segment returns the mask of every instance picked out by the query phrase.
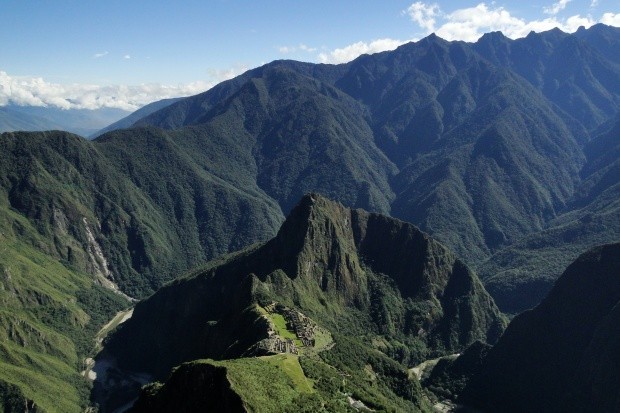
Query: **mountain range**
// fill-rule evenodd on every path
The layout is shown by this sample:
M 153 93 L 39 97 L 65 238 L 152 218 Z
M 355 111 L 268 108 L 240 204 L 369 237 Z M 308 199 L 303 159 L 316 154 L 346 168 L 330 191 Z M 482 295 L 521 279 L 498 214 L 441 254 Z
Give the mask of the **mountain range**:
M 587 248 L 619 240 L 620 230 L 618 155 L 620 136 L 620 29 L 597 24 L 569 35 L 556 29 L 512 41 L 498 32 L 486 34 L 475 43 L 449 42 L 432 35 L 389 52 L 361 56 L 348 64 L 328 65 L 279 60 L 247 72 L 198 95 L 146 108 L 122 122 L 128 128 L 108 131 L 92 141 L 63 131 L 0 134 L 0 206 L 2 210 L 3 266 L 2 313 L 5 336 L 0 392 L 19 406 L 31 402 L 45 410 L 55 410 L 48 394 L 64 394 L 62 411 L 79 411 L 87 402 L 88 385 L 80 379 L 81 359 L 93 353 L 93 342 L 105 320 L 134 300 L 152 297 L 137 306 L 134 315 L 110 340 L 106 350 L 133 368 L 162 381 L 178 363 L 189 362 L 181 372 L 225 376 L 220 383 L 231 403 L 237 403 L 234 380 L 245 367 L 259 375 L 287 365 L 300 372 L 288 356 L 273 362 L 217 360 L 190 364 L 194 357 L 218 359 L 248 355 L 266 326 L 255 325 L 259 312 L 274 301 L 305 316 L 331 335 L 336 351 L 299 368 L 320 375 L 335 368 L 357 377 L 353 399 L 377 406 L 423 410 L 429 407 L 417 381 L 407 381 L 408 397 L 398 393 L 399 384 L 376 370 L 389 368 L 400 381 L 414 362 L 463 350 L 475 339 L 492 342 L 500 335 L 500 316 L 482 283 L 502 311 L 513 315 L 539 304 L 564 269 Z M 287 228 L 301 226 L 309 192 L 328 210 L 358 232 L 345 236 L 344 224 L 323 220 L 327 232 L 311 247 L 300 239 L 279 245 Z M 221 333 L 222 341 L 197 350 L 192 337 L 175 344 L 173 333 L 155 336 L 156 314 L 142 309 L 167 303 L 175 311 L 156 310 L 173 321 L 185 309 L 190 317 L 178 323 L 207 322 L 209 329 L 192 328 L 187 334 Z M 394 234 L 442 270 L 414 286 L 407 284 L 403 268 L 381 261 L 404 259 Z M 381 390 L 365 387 L 362 372 L 339 352 L 338 339 L 365 356 Z M 114 342 L 134 334 L 136 344 L 159 343 L 146 351 L 123 357 Z M 198 293 L 217 295 L 218 288 L 228 291 L 213 298 L 231 304 L 227 314 L 211 314 Z M 338 390 L 327 384 L 319 395 L 307 395 L 309 405 L 334 402 Z M 140 402 L 144 407 L 173 389 L 164 384 L 151 386 Z M 467 279 L 465 296 L 453 297 L 444 290 L 452 279 Z M 255 246 L 214 262 L 176 281 L 171 281 L 195 267 L 251 245 Z M 359 332 L 384 338 L 370 343 L 350 338 Z M 418 288 L 432 304 L 425 322 Z M 246 332 L 230 328 L 231 319 L 254 326 Z M 345 317 L 344 332 L 336 331 L 338 316 Z M 351 212 L 344 207 L 363 208 L 371 213 Z M 301 262 L 315 278 L 303 277 Z M 442 243 L 436 244 L 406 220 Z M 299 379 L 297 372 L 280 384 Z M 237 342 L 228 352 L 219 347 Z M 418 340 L 420 330 L 433 332 Z M 238 265 L 243 273 L 228 273 Z M 289 402 L 300 395 L 288 392 Z
M 433 35 L 390 52 L 361 57 L 346 65 L 315 65 L 286 61 L 274 62 L 144 118 L 135 125 L 152 125 L 176 131 L 192 128 L 240 149 L 251 147 L 257 184 L 287 212 L 304 192 L 316 190 L 350 205 L 385 213 L 414 223 L 443 241 L 483 273 L 503 310 L 515 313 L 537 304 L 563 269 L 586 248 L 618 238 L 617 206 L 613 194 L 619 176 L 610 171 L 602 181 L 596 165 L 612 166 L 616 158 L 598 159 L 604 153 L 614 151 L 617 134 L 620 80 L 616 58 L 608 53 L 618 47 L 619 29 L 599 24 L 571 35 L 555 30 L 512 41 L 499 33 L 489 33 L 474 44 L 444 41 Z M 574 249 L 557 244 L 562 237 L 545 237 L 545 233 L 557 233 L 576 220 L 576 228 L 590 219 L 590 230 L 582 231 L 580 242 L 567 241 Z M 514 265 L 518 260 L 506 259 L 506 267 L 495 268 L 502 259 L 490 258 L 493 254 L 539 256 L 542 248 L 555 258 L 535 260 L 543 266 Z M 521 240 L 538 236 L 536 252 Z M 331 165 L 328 176 L 319 164 L 318 160 Z M 568 59 L 576 60 L 575 64 L 563 64 Z M 337 187 L 340 182 L 347 182 L 346 188 Z

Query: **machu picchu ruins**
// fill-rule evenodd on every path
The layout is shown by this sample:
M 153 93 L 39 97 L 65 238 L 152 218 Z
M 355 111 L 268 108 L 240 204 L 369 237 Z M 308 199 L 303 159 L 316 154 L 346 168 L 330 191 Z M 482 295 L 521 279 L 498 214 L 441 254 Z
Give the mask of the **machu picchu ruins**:
M 261 354 L 275 354 L 282 353 L 299 354 L 300 348 L 312 348 L 316 346 L 316 334 L 319 328 L 311 319 L 300 312 L 278 303 L 274 302 L 262 308 L 265 318 L 268 322 L 269 326 L 268 331 L 268 337 L 260 341 L 255 347 L 255 351 Z M 285 323 L 286 332 L 280 331 L 273 320 L 274 316 L 281 316 Z M 295 338 L 281 336 L 287 332 L 290 334 L 294 334 Z

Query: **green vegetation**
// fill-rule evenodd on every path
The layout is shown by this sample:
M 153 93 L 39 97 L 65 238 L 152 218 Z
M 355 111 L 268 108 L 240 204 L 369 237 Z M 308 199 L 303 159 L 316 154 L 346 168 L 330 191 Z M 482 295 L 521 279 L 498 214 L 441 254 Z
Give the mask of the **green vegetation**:
M 295 343 L 297 347 L 303 347 L 302 343 L 297 337 L 294 331 L 287 329 L 286 325 L 286 321 L 282 315 L 277 313 L 272 313 L 268 316 L 273 322 L 276 329 L 276 333 L 280 336 L 285 339 L 292 339 Z
M 345 65 L 316 65 L 287 61 L 272 62 L 194 97 L 181 100 L 143 118 L 138 127 L 110 132 L 91 142 L 64 132 L 0 134 L 0 336 L 4 337 L 1 379 L 44 408 L 54 410 L 46 394 L 61 394 L 68 411 L 82 408 L 88 385 L 77 376 L 83 355 L 90 354 L 97 329 L 125 305 L 120 297 L 92 283 L 114 281 L 125 294 L 141 299 L 156 293 L 135 311 L 144 328 L 134 333 L 136 344 L 159 340 L 140 354 L 124 354 L 128 366 L 158 359 L 155 374 L 162 380 L 172 366 L 201 357 L 221 359 L 243 356 L 266 330 L 254 302 L 275 301 L 302 311 L 332 333 L 353 336 L 396 361 L 409 366 L 423 359 L 462 349 L 476 339 L 494 341 L 500 334 L 505 322 L 475 276 L 456 256 L 408 225 L 360 212 L 345 212 L 334 204 L 318 215 L 297 216 L 271 241 L 284 217 L 305 193 L 318 192 L 352 206 L 392 215 L 419 225 L 477 268 L 505 312 L 514 313 L 538 303 L 562 268 L 585 247 L 618 239 L 618 158 L 619 72 L 613 46 L 618 30 L 600 25 L 573 35 L 552 31 L 512 41 L 495 32 L 472 44 L 446 42 L 434 36 L 387 53 L 365 56 Z M 254 247 L 191 272 L 179 282 L 173 278 L 211 259 L 256 243 Z M 290 335 L 276 316 L 279 331 Z M 382 403 L 367 393 L 368 403 Z M 330 337 L 318 337 L 326 346 Z
M 255 411 L 276 412 L 294 406 L 293 402 L 302 394 L 309 394 L 313 392 L 296 356 L 280 355 L 253 359 L 239 359 L 220 362 L 209 362 L 226 367 L 227 371 L 227 377 L 231 384 L 231 388 L 240 395 L 249 411 Z
M 302 360 L 304 369 L 315 370 L 313 374 L 308 373 L 310 378 L 319 378 L 318 371 L 322 372 L 328 380 L 334 380 L 334 373 L 330 375 L 327 371 L 337 372 L 342 384 L 336 387 L 323 387 L 324 391 L 333 393 L 335 388 L 339 388 L 343 392 L 350 395 L 355 399 L 364 402 L 367 406 L 380 411 L 422 411 L 429 410 L 419 383 L 414 379 L 410 379 L 408 372 L 402 365 L 389 358 L 379 351 L 369 348 L 365 343 L 354 338 L 343 336 L 336 336 L 336 343 L 333 348 L 320 354 L 322 362 Z M 326 363 L 330 368 L 321 367 L 321 363 Z
M 245 189 L 206 170 L 204 158 L 194 159 L 188 153 L 215 156 L 219 153 L 205 146 L 201 152 L 190 146 L 205 137 L 187 135 L 186 149 L 181 149 L 170 135 L 152 130 L 145 130 L 126 136 L 122 133 L 93 143 L 63 132 L 3 134 L 0 140 L 3 150 L 0 154 L 0 196 L 9 208 L 28 219 L 42 237 L 52 241 L 47 253 L 83 272 L 98 276 L 111 276 L 124 292 L 133 297 L 144 297 L 179 273 L 204 262 L 216 255 L 245 246 L 273 233 L 280 219 L 279 207 L 259 191 L 244 184 Z M 245 170 L 247 165 L 241 160 L 242 165 L 226 162 L 225 168 Z M 154 167 L 169 168 L 171 173 L 163 174 Z
M 201 360 L 184 364 L 175 369 L 165 384 L 152 384 L 143 389 L 141 397 L 132 410 L 133 413 L 147 411 L 168 411 L 173 405 L 176 411 L 185 412 L 193 408 L 204 407 L 200 398 L 214 397 L 222 392 L 221 388 L 229 387 L 231 394 L 226 393 L 225 399 L 239 399 L 245 410 L 252 412 L 319 412 L 354 412 L 347 398 L 363 402 L 368 407 L 378 411 L 403 411 L 417 412 L 430 411 L 429 406 L 421 399 L 421 390 L 418 383 L 408 379 L 406 369 L 378 353 L 374 356 L 367 353 L 360 344 L 356 344 L 352 356 L 362 357 L 362 361 L 371 363 L 361 368 L 351 365 L 352 357 L 341 354 L 336 367 L 317 357 L 281 355 L 248 359 L 244 358 L 223 361 Z M 224 368 L 225 376 L 217 376 L 214 367 Z M 354 343 L 349 341 L 337 344 L 349 347 Z M 196 377 L 194 382 L 188 381 L 188 377 Z M 188 387 L 180 387 L 182 383 Z
M 262 357 L 260 358 L 282 370 L 291 380 L 295 386 L 296 390 L 300 393 L 313 393 L 313 387 L 312 383 L 305 375 L 299 363 L 299 357 L 291 355 L 280 354 L 278 355 Z
M 204 409 L 232 411 L 266 412 L 300 411 L 309 412 L 321 410 L 323 404 L 320 398 L 313 390 L 300 365 L 296 356 L 285 355 L 256 358 L 245 358 L 223 361 L 200 360 L 184 364 L 175 369 L 165 384 L 152 384 L 145 388 L 140 399 L 131 411 L 135 412 L 165 412 L 169 411 L 188 412 L 194 409 Z
M 302 199 L 289 216 L 275 238 L 261 245 L 248 248 L 173 282 L 136 306 L 133 316 L 111 336 L 106 344 L 106 351 L 128 369 L 152 374 L 162 381 L 171 368 L 186 360 L 201 358 L 227 359 L 228 368 L 238 362 L 237 358 L 254 354 L 257 344 L 266 338 L 272 324 L 280 337 L 297 339 L 286 323 L 294 318 L 284 308 L 300 312 L 312 322 L 296 321 L 314 336 L 315 347 L 303 346 L 299 361 L 324 402 L 347 408 L 346 394 L 372 408 L 401 411 L 424 410 L 424 396 L 416 380 L 411 381 L 405 365 L 418 362 L 431 355 L 449 354 L 462 349 L 476 339 L 494 341 L 504 328 L 504 320 L 475 275 L 447 249 L 411 225 L 388 217 L 346 208 L 317 194 L 310 194 Z M 294 379 L 297 386 L 307 382 L 285 363 L 291 356 L 276 356 L 269 360 Z M 163 399 L 180 397 L 166 391 L 154 389 Z M 319 380 L 324 369 L 334 370 L 327 382 Z M 245 402 L 244 390 L 237 390 L 233 391 Z M 336 378 L 349 384 L 333 387 Z M 158 342 L 157 346 L 143 347 L 143 342 Z M 157 403 L 145 395 L 149 408 Z M 252 387 L 245 383 L 238 388 Z M 174 373 L 164 386 L 174 379 Z
M 3 398 L 7 411 L 12 411 L 12 403 L 19 402 L 22 407 L 28 403 L 47 412 L 81 412 L 88 403 L 90 385 L 80 374 L 83 358 L 93 354 L 95 333 L 115 311 L 128 305 L 127 301 L 118 295 L 93 284 L 92 277 L 63 264 L 45 252 L 54 250 L 49 240 L 42 236 L 30 222 L 4 204 L 0 205 L 0 382 L 6 394 Z
M 516 314 L 539 303 L 550 289 L 563 270 L 583 252 L 597 245 L 617 241 L 620 233 L 620 183 L 618 179 L 620 175 L 620 119 L 616 119 L 583 148 L 588 160 L 582 170 L 583 181 L 577 190 L 573 202 L 576 207 L 551 221 L 547 229 L 524 237 L 517 242 L 494 255 L 479 267 L 479 271 L 487 288 L 503 311 Z

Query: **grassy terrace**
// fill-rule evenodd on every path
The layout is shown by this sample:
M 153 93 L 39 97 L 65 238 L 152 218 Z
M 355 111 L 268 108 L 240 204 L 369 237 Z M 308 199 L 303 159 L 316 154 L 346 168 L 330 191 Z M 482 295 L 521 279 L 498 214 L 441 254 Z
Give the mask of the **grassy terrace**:
M 286 321 L 282 314 L 275 313 L 271 313 L 267 316 L 272 320 L 276 328 L 276 333 L 280 336 L 285 339 L 292 339 L 296 346 L 300 349 L 304 346 L 300 339 L 296 336 L 295 332 L 287 329 L 286 325 Z

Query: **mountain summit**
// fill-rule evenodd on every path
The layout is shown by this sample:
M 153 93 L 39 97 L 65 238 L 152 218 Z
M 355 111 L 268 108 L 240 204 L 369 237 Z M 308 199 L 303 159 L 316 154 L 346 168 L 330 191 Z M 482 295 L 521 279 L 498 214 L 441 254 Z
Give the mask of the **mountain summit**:
M 457 352 L 476 340 L 495 342 L 504 328 L 504 319 L 474 273 L 449 250 L 410 224 L 381 215 L 346 208 L 317 194 L 303 196 L 272 240 L 209 264 L 205 268 L 162 288 L 151 297 L 136 306 L 134 314 L 110 340 L 106 346 L 107 357 L 113 357 L 121 368 L 150 374 L 160 379 L 165 378 L 171 368 L 183 362 L 201 358 L 226 359 L 255 354 L 269 335 L 270 323 L 263 321 L 273 312 L 297 311 L 334 336 L 338 347 L 338 336 L 354 337 L 366 347 L 383 353 L 406 365 L 412 365 L 428 357 Z M 307 344 L 299 349 L 302 355 L 309 349 Z M 140 343 L 155 343 L 146 348 Z

